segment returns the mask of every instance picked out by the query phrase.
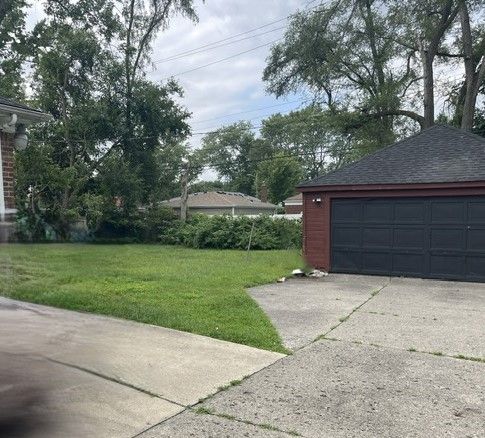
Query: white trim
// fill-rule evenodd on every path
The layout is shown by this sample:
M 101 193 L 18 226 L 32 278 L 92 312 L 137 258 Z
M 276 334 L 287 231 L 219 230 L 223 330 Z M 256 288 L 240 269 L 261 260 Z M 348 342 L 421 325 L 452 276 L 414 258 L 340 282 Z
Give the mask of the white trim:
M 25 109 L 13 106 L 2 104 L 0 104 L 0 114 L 4 114 L 5 116 L 9 117 L 14 114 L 18 116 L 18 120 L 17 123 L 29 124 L 37 122 L 45 122 L 51 120 L 52 116 L 43 112 L 34 110 Z
M 1 135 L 0 138 L 0 222 L 4 222 L 5 218 L 6 211 L 5 207 L 4 190 L 3 171 L 2 154 L 2 150 Z
M 287 206 L 301 206 L 303 205 L 302 201 L 284 201 L 284 205 Z

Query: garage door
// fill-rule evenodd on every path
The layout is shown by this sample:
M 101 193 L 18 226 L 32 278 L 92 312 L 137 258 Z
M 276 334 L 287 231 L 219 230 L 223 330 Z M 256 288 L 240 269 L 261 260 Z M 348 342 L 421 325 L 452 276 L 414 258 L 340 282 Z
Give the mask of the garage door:
M 332 271 L 339 272 L 390 275 L 399 275 L 429 278 L 457 279 L 475 281 L 485 281 L 485 197 L 436 197 L 438 198 L 346 199 L 332 199 L 331 247 Z

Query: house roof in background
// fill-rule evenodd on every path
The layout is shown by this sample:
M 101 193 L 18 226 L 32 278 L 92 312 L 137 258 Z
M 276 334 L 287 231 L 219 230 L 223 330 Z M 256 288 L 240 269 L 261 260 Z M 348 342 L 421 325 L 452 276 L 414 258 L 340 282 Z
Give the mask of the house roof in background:
M 485 139 L 479 136 L 457 128 L 443 125 L 436 125 L 412 136 L 404 139 L 367 156 L 356 162 L 309 181 L 303 182 L 299 187 L 346 185 L 438 183 L 457 182 L 485 181 Z
M 292 204 L 302 204 L 303 200 L 303 197 L 301 193 L 298 193 L 284 200 L 283 202 L 285 205 Z
M 193 207 L 208 208 L 224 208 L 239 207 L 259 209 L 266 209 L 271 210 L 277 208 L 277 206 L 267 202 L 263 202 L 258 198 L 237 192 L 215 191 L 209 192 L 199 192 L 188 195 L 188 204 L 189 208 Z M 181 203 L 181 197 L 176 197 L 162 203 L 162 204 L 177 208 L 179 208 Z

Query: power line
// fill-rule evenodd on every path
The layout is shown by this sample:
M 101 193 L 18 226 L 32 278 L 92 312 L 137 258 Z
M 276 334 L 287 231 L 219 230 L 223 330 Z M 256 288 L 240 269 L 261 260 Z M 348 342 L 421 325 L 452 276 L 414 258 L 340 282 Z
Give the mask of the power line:
M 278 41 L 279 40 L 274 40 L 269 42 L 252 48 L 248 50 L 243 51 L 219 60 L 200 66 L 184 71 L 171 75 L 161 80 L 166 80 L 174 77 L 183 75 L 192 72 L 223 62 L 234 58 L 239 56 L 256 50 L 270 45 Z
M 165 58 L 151 62 L 154 64 L 158 64 L 176 60 L 186 57 L 202 53 L 222 47 L 234 44 L 243 41 L 262 36 L 276 31 L 281 30 L 286 28 L 286 26 L 282 26 L 277 28 L 261 33 L 243 38 L 221 44 L 208 47 L 204 49 L 198 50 L 194 49 L 184 52 Z
M 287 20 L 291 17 L 295 15 L 295 13 L 291 13 L 286 16 L 276 20 L 240 33 L 232 35 L 228 37 L 190 49 L 186 51 L 180 52 L 169 57 L 158 61 L 154 61 L 154 63 L 162 62 L 177 57 L 195 52 L 215 45 L 221 43 L 228 41 L 241 36 L 249 34 L 254 32 L 268 27 L 275 24 L 280 23 Z M 264 33 L 263 33 L 238 40 L 241 41 L 259 36 L 285 28 L 287 26 L 282 26 Z M 311 0 L 304 6 L 304 10 L 308 8 L 309 5 L 316 2 L 318 0 Z
M 192 124 L 197 124 L 210 121 L 219 120 L 224 118 L 248 113 L 255 112 L 267 109 L 283 106 L 295 103 L 303 103 L 312 100 L 311 98 L 306 98 L 308 99 L 290 101 L 268 106 L 256 108 L 251 110 L 242 111 L 234 113 L 230 113 L 225 115 L 193 122 Z

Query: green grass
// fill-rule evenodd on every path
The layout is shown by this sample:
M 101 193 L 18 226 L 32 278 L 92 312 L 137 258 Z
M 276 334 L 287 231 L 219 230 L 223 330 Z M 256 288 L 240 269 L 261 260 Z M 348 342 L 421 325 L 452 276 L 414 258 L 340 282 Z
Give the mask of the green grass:
M 246 292 L 244 288 L 273 281 L 302 265 L 298 251 L 267 251 L 251 252 L 248 257 L 244 251 L 195 250 L 179 247 L 152 245 L 109 245 L 63 244 L 23 245 L 0 245 L 0 294 L 12 298 L 64 308 L 108 315 L 190 332 L 270 350 L 284 352 L 280 337 L 265 314 Z

